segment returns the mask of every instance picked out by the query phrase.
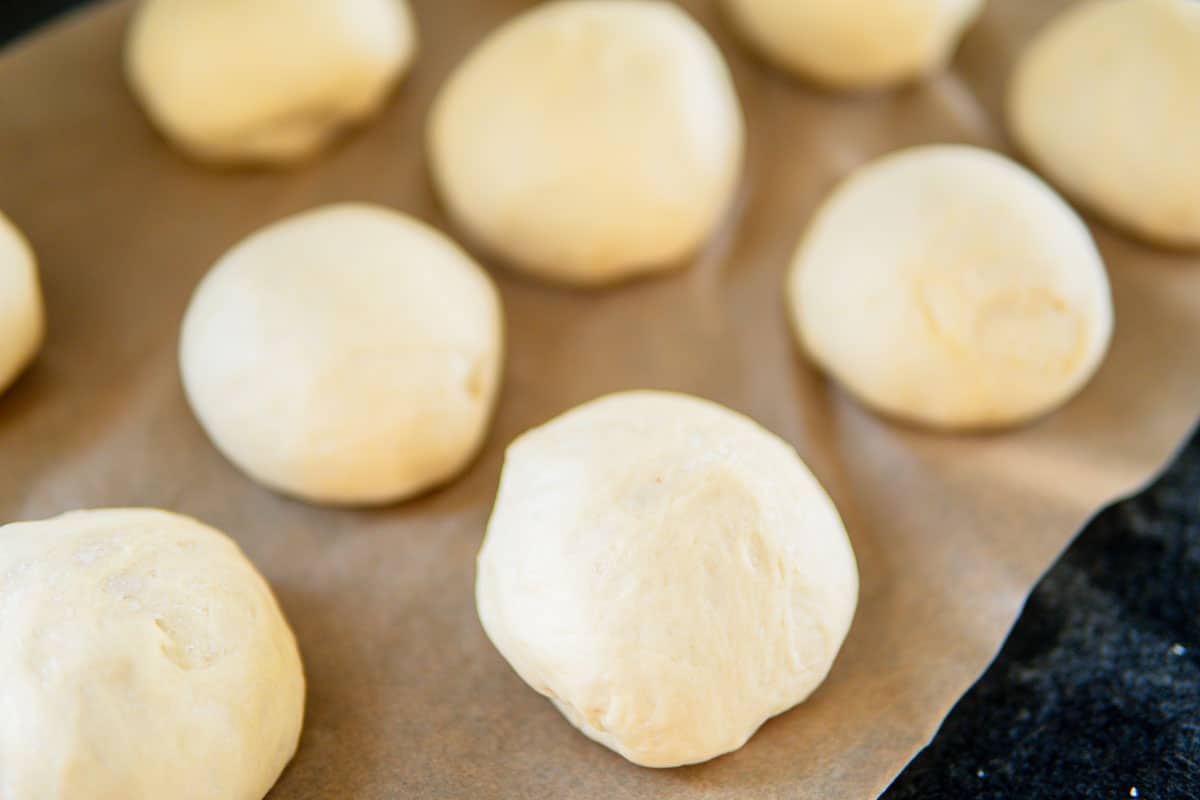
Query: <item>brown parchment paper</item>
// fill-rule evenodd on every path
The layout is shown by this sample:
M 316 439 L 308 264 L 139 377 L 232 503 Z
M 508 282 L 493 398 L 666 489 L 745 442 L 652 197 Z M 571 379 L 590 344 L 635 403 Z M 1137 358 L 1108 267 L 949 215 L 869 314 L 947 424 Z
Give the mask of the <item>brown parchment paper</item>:
M 947 438 L 877 420 L 851 403 L 793 353 L 780 290 L 787 259 L 808 216 L 831 185 L 859 162 L 903 145 L 959 140 L 1004 148 L 999 116 L 1004 79 L 1021 44 L 1064 2 L 996 0 L 968 37 L 951 71 L 922 87 L 862 97 L 825 95 L 763 67 L 738 45 L 712 2 L 686 3 L 716 36 L 732 65 L 749 122 L 748 176 L 726 229 L 687 272 L 596 293 L 570 292 L 527 283 L 488 263 L 501 288 L 508 320 L 509 358 L 497 418 L 484 453 L 460 481 L 414 502 L 374 512 L 320 509 L 280 498 L 246 480 L 212 448 L 184 404 L 176 363 L 178 325 L 195 282 L 227 247 L 265 223 L 321 203 L 346 199 L 381 202 L 447 227 L 431 192 L 423 160 L 422 124 L 433 93 L 446 72 L 483 33 L 527 3 L 504 0 L 426 0 L 414 3 L 424 50 L 384 115 L 312 164 L 287 172 L 218 172 L 194 166 L 171 152 L 140 116 L 120 78 L 120 38 L 129 13 L 125 4 L 103 5 L 0 53 L 0 206 L 27 232 L 40 257 L 51 328 L 42 358 L 0 401 L 0 520 L 40 518 L 78 507 L 151 504 L 194 515 L 231 533 L 270 579 L 299 638 L 309 681 L 306 727 L 298 754 L 271 795 L 272 800 L 423 798 L 872 798 L 935 732 L 948 709 L 994 656 L 1032 585 L 1093 511 L 1152 477 L 1200 414 L 1200 258 L 1158 252 L 1093 224 L 1112 277 L 1118 321 L 1112 351 L 1096 379 L 1064 410 L 1027 429 L 1004 435 Z M 856 622 L 829 680 L 809 702 L 767 723 L 743 750 L 704 765 L 662 772 L 636 767 L 579 734 L 506 666 L 477 623 L 473 600 L 474 560 L 497 483 L 504 447 L 516 434 L 600 393 L 632 387 L 669 388 L 709 397 L 745 412 L 795 444 L 833 496 L 845 518 L 859 559 L 863 586 Z

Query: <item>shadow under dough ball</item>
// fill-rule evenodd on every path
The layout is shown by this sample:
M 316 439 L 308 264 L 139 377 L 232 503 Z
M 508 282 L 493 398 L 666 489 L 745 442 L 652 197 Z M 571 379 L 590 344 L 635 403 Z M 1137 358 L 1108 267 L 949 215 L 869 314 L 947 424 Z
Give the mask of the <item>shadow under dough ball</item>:
M 732 201 L 741 170 L 744 133 L 742 115 L 730 74 L 719 50 L 702 27 L 675 5 L 657 0 L 560 0 L 532 7 L 491 32 L 450 75 L 435 101 L 428 125 L 428 149 L 435 186 L 453 219 L 477 245 L 534 276 L 561 283 L 590 286 L 680 267 L 710 238 Z
M 263 800 L 297 749 L 304 714 L 305 680 L 295 639 L 267 583 L 230 538 L 195 520 L 152 508 L 76 511 L 43 521 L 14 523 L 0 528 L 0 761 L 0 791 L 7 800 L 166 798 L 173 800 Z

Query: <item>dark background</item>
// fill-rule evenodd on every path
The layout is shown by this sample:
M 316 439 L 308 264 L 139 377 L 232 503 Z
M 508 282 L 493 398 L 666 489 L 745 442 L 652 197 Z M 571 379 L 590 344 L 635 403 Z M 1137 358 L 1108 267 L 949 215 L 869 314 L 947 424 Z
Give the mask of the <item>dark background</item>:
M 86 0 L 0 0 L 0 46 L 23 33 L 74 7 L 86 5 Z
M 885 793 L 884 800 L 964 800 L 968 798 L 1046 800 L 1137 797 L 1158 800 L 1200 800 L 1200 435 L 1197 431 L 1164 476 L 1143 493 L 1100 512 L 1038 585 L 999 656 L 978 683 L 961 699 L 931 743 Z M 72 7 L 84 0 L 0 0 L 0 45 Z

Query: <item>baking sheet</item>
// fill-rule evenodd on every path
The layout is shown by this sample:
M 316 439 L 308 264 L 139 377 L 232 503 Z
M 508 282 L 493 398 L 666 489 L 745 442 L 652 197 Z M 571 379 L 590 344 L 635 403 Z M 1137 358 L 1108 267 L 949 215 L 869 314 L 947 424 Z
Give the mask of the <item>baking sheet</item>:
M 196 167 L 171 152 L 140 116 L 121 80 L 119 44 L 129 7 L 113 3 L 74 17 L 0 54 L 0 206 L 27 232 L 40 257 L 50 320 L 48 345 L 34 368 L 0 400 L 0 521 L 40 518 L 78 507 L 150 504 L 194 515 L 231 533 L 272 582 L 299 639 L 309 680 L 307 721 L 299 753 L 270 797 L 274 800 L 418 798 L 870 798 L 878 794 L 934 732 L 947 711 L 995 654 L 1032 585 L 1093 511 L 1155 474 L 1200 414 L 1200 258 L 1153 251 L 1094 224 L 1113 282 L 1118 320 L 1111 354 L 1093 383 L 1064 410 L 1018 433 L 957 438 L 924 433 L 875 419 L 849 401 L 794 354 L 780 290 L 786 264 L 806 219 L 830 186 L 856 164 L 900 146 L 944 140 L 1004 147 L 997 121 L 1005 76 L 1022 41 L 1065 3 L 1033 0 L 995 2 L 967 39 L 952 71 L 919 88 L 854 98 L 825 94 L 780 76 L 745 53 L 711 3 L 686 3 L 718 39 L 732 65 L 749 122 L 748 171 L 736 210 L 711 248 L 686 272 L 594 294 L 530 284 L 489 263 L 506 303 L 510 353 L 497 418 L 484 453 L 460 481 L 414 502 L 378 511 L 317 509 L 273 495 L 245 479 L 212 448 L 186 408 L 177 372 L 177 329 L 193 286 L 224 249 L 263 224 L 324 202 L 362 199 L 394 206 L 445 228 L 423 162 L 422 124 L 434 91 L 447 71 L 482 34 L 528 2 L 416 1 L 423 48 L 415 69 L 382 117 L 312 164 L 290 172 L 220 172 Z M 748 414 L 796 445 L 835 499 L 847 523 L 861 567 L 862 591 L 856 622 L 829 680 L 808 703 L 767 723 L 742 751 L 699 766 L 663 771 L 635 767 L 574 731 L 548 702 L 523 685 L 487 641 L 473 611 L 474 559 L 495 492 L 504 445 L 520 432 L 598 394 L 633 387 L 675 389 L 709 397 Z

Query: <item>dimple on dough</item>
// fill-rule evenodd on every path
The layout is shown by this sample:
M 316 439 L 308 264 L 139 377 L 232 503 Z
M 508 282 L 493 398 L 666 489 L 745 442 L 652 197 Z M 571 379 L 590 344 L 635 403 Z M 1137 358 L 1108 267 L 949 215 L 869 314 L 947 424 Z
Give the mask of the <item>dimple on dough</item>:
M 836 89 L 859 90 L 881 87 L 921 78 L 945 67 L 964 32 L 984 8 L 984 0 L 779 0 L 722 0 L 726 13 L 748 41 L 772 61 L 796 73 Z
M 957 429 L 993 428 L 1016 424 L 1047 412 L 1076 393 L 1097 369 L 1106 351 L 1113 323 L 1109 285 L 1101 257 L 1079 216 L 1036 176 L 1001 155 L 968 146 L 934 145 L 898 152 L 859 168 L 823 203 L 800 242 L 788 277 L 787 298 L 800 345 L 821 366 L 869 406 L 891 416 L 934 427 Z
M 407 0 L 144 0 L 131 22 L 126 49 L 126 72 L 132 88 L 153 121 L 169 139 L 192 156 L 208 162 L 276 164 L 293 162 L 315 154 L 342 130 L 375 114 L 411 63 L 416 49 L 415 28 Z
M 1014 137 L 1048 177 L 1070 195 L 1117 224 L 1156 244 L 1185 248 L 1200 248 L 1200 4 L 1192 0 L 1094 0 L 1073 6 L 1041 31 L 1022 55 L 1009 85 L 1008 119 Z
M 731 202 L 742 164 L 743 119 L 729 71 L 720 53 L 703 28 L 673 4 L 651 0 L 559 0 L 534 7 L 500 26 L 472 51 L 446 81 L 433 106 L 427 132 L 431 168 L 437 189 L 453 218 L 477 244 L 515 266 L 541 278 L 576 285 L 598 285 L 682 266 L 714 231 Z
M 73 512 L 44 521 L 15 523 L 0 527 L 0 768 L 0 796 L 8 800 L 213 800 L 262 800 L 296 750 L 304 712 L 305 682 L 296 642 L 266 582 L 230 539 L 193 519 L 153 509 L 110 509 Z
M 824 680 L 848 631 L 857 601 L 858 578 L 853 552 L 835 506 L 791 447 L 746 417 L 703 399 L 663 392 L 639 391 L 610 395 L 585 404 L 516 439 L 508 449 L 497 499 L 478 560 L 476 595 L 479 616 L 490 639 L 526 683 L 545 696 L 583 733 L 641 766 L 666 767 L 703 761 L 740 748 L 765 720 L 803 701 Z
M 198 286 L 184 318 L 180 347 L 181 370 L 187 396 L 200 422 L 220 450 L 246 473 L 271 488 L 319 504 L 378 504 L 403 499 L 448 480 L 467 465 L 484 440 L 499 387 L 503 352 L 503 322 L 499 297 L 488 275 L 445 235 L 410 217 L 378 206 L 339 203 L 299 214 L 259 230 L 226 253 Z
M 0 394 L 10 385 L 36 355 L 43 341 L 45 329 L 44 309 L 34 254 L 27 240 L 5 215 L 0 212 Z

